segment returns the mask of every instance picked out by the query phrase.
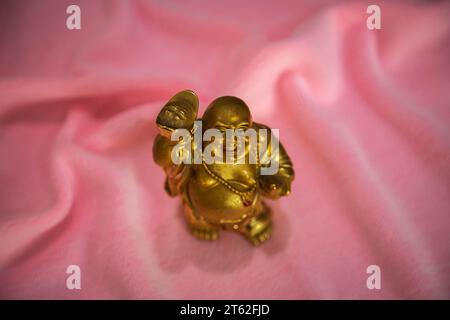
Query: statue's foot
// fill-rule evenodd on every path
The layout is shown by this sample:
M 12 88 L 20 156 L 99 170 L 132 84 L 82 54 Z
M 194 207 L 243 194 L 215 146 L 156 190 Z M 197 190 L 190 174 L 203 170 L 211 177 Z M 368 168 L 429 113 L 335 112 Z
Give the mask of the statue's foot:
M 248 223 L 245 228 L 245 235 L 250 242 L 254 245 L 258 245 L 264 242 L 269 239 L 272 233 L 272 223 L 271 218 L 269 212 L 264 212 L 257 216 L 251 219 Z
M 216 228 L 204 225 L 191 224 L 189 227 L 191 234 L 197 238 L 201 240 L 209 240 L 207 241 L 217 240 L 219 235 L 219 230 Z
M 270 238 L 272 234 L 272 227 L 270 226 L 264 230 L 256 235 L 250 236 L 248 238 L 251 243 L 256 246 L 261 244 Z
M 193 209 L 184 201 L 184 212 L 187 219 L 189 229 L 192 235 L 197 238 L 201 240 L 209 240 L 209 241 L 218 239 L 219 233 L 219 229 L 215 226 L 206 221 L 198 215 L 194 213 Z

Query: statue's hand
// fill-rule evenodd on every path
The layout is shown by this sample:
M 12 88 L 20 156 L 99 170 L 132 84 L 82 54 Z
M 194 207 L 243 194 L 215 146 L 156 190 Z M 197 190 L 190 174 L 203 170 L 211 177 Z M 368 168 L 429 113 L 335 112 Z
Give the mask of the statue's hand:
M 291 180 L 277 175 L 268 175 L 266 176 L 261 176 L 260 181 L 260 185 L 264 196 L 274 199 L 276 199 L 282 196 L 288 195 L 290 193 L 291 185 Z

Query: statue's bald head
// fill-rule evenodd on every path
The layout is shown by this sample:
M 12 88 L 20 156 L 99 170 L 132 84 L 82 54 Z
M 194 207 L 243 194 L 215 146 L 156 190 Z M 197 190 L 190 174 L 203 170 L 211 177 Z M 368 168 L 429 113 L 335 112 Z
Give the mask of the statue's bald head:
M 236 97 L 230 96 L 224 96 L 216 99 L 209 104 L 202 118 L 203 122 L 203 129 L 217 128 L 220 129 L 222 128 L 227 129 L 246 129 L 252 126 L 252 119 L 250 111 L 244 101 Z

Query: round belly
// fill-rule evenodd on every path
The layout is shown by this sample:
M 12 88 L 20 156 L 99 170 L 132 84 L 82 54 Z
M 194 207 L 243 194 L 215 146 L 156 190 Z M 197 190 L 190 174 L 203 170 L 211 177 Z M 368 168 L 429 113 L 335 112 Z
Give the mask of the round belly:
M 200 184 L 195 180 L 191 180 L 188 187 L 189 194 L 192 204 L 197 213 L 207 219 L 208 221 L 216 223 L 231 223 L 239 221 L 252 213 L 252 206 L 245 206 L 240 195 L 235 194 L 222 184 L 216 184 L 206 188 Z

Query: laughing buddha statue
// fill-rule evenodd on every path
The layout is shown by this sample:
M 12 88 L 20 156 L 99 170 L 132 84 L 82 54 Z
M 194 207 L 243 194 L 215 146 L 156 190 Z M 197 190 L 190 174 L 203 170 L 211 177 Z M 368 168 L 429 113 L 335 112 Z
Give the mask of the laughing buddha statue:
M 197 117 L 199 101 L 197 96 L 193 91 L 185 90 L 172 97 L 161 110 L 156 121 L 159 131 L 154 141 L 153 152 L 154 161 L 163 168 L 166 175 L 165 190 L 172 197 L 181 196 L 184 214 L 192 235 L 203 240 L 217 240 L 220 230 L 229 230 L 242 234 L 255 246 L 269 239 L 272 233 L 272 212 L 262 198 L 276 199 L 289 194 L 294 176 L 293 166 L 285 150 L 267 126 L 254 122 L 249 109 L 245 102 L 235 96 L 221 96 L 210 103 L 201 119 Z M 174 133 L 181 130 L 188 132 L 191 137 L 200 133 L 201 140 L 191 139 L 186 145 L 192 147 L 193 152 L 181 152 L 183 159 L 192 159 L 192 155 L 199 150 L 201 155 L 196 161 L 174 161 L 174 154 L 180 154 L 180 149 L 174 152 L 180 142 Z M 241 132 L 245 134 L 252 130 L 256 133 L 256 139 L 252 140 L 244 135 L 244 139 L 238 140 L 236 135 L 229 139 L 225 134 Z M 227 155 L 227 161 L 205 161 L 205 152 L 209 146 L 211 156 Z M 213 128 L 219 135 L 213 139 L 205 139 L 204 133 Z M 268 168 L 277 168 L 264 175 Z M 250 161 L 250 155 L 254 155 L 254 161 Z

